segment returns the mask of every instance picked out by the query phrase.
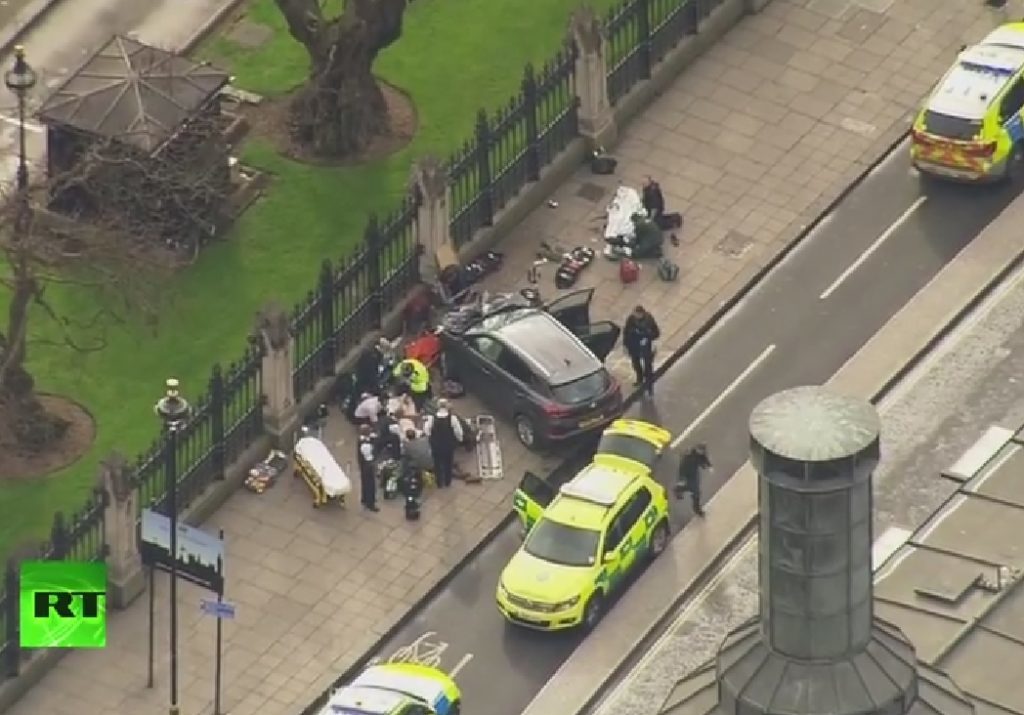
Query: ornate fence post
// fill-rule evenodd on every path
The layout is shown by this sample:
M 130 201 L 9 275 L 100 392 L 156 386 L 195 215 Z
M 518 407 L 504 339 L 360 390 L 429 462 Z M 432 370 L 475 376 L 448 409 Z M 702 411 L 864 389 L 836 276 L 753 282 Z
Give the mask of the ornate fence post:
M 52 550 L 51 560 L 61 560 L 67 557 L 70 551 L 70 539 L 66 521 L 62 511 L 57 511 L 54 516 L 53 524 L 51 528 L 50 543 Z
M 478 113 L 475 131 L 478 185 L 480 226 L 493 226 L 494 211 L 493 190 L 493 180 L 490 167 L 490 150 L 492 142 L 492 136 L 490 124 L 485 110 L 481 109 Z
M 333 375 L 337 361 L 337 347 L 335 338 L 336 324 L 334 293 L 334 272 L 330 260 L 324 260 L 322 264 L 318 284 L 320 309 L 320 327 L 322 339 L 324 343 L 323 358 L 320 375 Z
M 370 324 L 372 329 L 381 329 L 383 321 L 383 309 L 382 292 L 383 272 L 381 268 L 381 257 L 382 238 L 379 223 L 376 214 L 371 214 L 366 227 L 364 235 L 368 289 L 371 293 L 367 297 L 369 301 Z
M 447 168 L 437 157 L 428 155 L 421 158 L 412 168 L 410 183 L 419 200 L 416 218 L 416 241 L 421 246 L 419 271 L 422 282 L 436 286 L 441 272 L 457 254 L 450 236 L 449 208 L 450 204 L 450 191 Z
M 592 150 L 615 142 L 618 130 L 608 93 L 607 80 L 608 71 L 605 49 L 605 39 L 601 21 L 592 8 L 583 6 L 574 11 L 570 19 L 570 36 L 576 48 L 575 87 L 580 104 L 578 113 L 580 134 L 587 139 Z
M 141 594 L 146 586 L 140 552 L 138 521 L 140 494 L 134 482 L 131 468 L 126 459 L 114 451 L 100 465 L 99 486 L 104 496 L 104 537 L 107 548 L 108 590 L 113 607 L 124 609 Z
M 256 319 L 254 342 L 262 349 L 262 379 L 264 395 L 263 416 L 264 426 L 277 445 L 285 444 L 296 428 L 298 419 L 296 411 L 294 382 L 292 373 L 294 342 L 290 329 L 289 315 L 279 304 L 271 303 L 258 312 Z
M 12 678 L 18 675 L 20 667 L 21 656 L 19 644 L 20 637 L 19 624 L 20 615 L 19 611 L 20 605 L 18 566 L 16 559 L 11 558 L 7 561 L 4 573 L 5 614 L 5 630 L 3 637 L 6 644 L 4 668 L 7 676 Z
M 525 67 L 521 86 L 524 103 L 526 142 L 526 164 L 527 180 L 533 182 L 538 181 L 540 177 L 538 102 L 538 87 L 533 65 L 528 63 Z
M 224 374 L 221 367 L 219 363 L 213 366 L 208 389 L 210 402 L 212 462 L 215 480 L 221 480 L 225 478 L 226 465 L 225 460 L 225 416 L 227 411 Z
M 650 79 L 652 66 L 651 55 L 650 0 L 636 0 L 633 9 L 636 14 L 637 28 L 637 49 L 639 65 L 639 75 L 642 80 Z

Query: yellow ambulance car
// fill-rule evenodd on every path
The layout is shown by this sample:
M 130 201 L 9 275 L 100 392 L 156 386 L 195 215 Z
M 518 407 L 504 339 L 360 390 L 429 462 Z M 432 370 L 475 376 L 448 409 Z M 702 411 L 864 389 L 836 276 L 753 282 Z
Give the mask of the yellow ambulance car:
M 1024 102 L 1024 22 L 1006 24 L 993 31 L 978 44 L 965 48 L 925 102 L 913 125 L 911 155 L 914 166 L 924 175 L 966 182 L 984 182 L 1010 178 L 1024 156 L 1024 124 L 1021 113 Z

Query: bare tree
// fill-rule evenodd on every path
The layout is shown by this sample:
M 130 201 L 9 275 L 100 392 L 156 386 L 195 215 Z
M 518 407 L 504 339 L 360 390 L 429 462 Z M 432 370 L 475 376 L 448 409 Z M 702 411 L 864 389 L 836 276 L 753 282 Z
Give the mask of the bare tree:
M 171 237 L 209 228 L 210 202 L 223 201 L 226 189 L 219 164 L 197 168 L 184 162 L 190 152 L 203 153 L 201 131 L 213 131 L 212 127 L 190 129 L 196 134 L 157 157 L 143 157 L 116 141 L 95 141 L 76 146 L 74 166 L 28 194 L 0 196 L 0 290 L 5 291 L 9 307 L 6 320 L 0 319 L 0 434 L 6 427 L 22 451 L 41 451 L 62 437 L 68 425 L 46 412 L 39 398 L 36 383 L 28 368 L 29 347 L 44 342 L 84 354 L 105 348 L 108 329 L 131 318 L 154 328 L 163 286 L 182 257 Z M 75 208 L 73 216 L 55 212 L 42 206 L 56 195 L 55 205 Z M 61 310 L 70 292 L 75 304 L 74 310 Z M 64 301 L 52 299 L 59 289 Z M 34 321 L 48 322 L 30 329 Z
M 294 138 L 320 156 L 339 157 L 355 154 L 386 126 L 387 107 L 381 90 L 372 72 L 372 66 L 379 52 L 400 37 L 407 0 L 346 0 L 344 10 L 339 16 L 331 18 L 325 16 L 320 0 L 274 0 L 287 21 L 291 35 L 306 48 L 310 59 L 310 74 L 306 86 L 297 94 L 292 107 L 292 129 Z

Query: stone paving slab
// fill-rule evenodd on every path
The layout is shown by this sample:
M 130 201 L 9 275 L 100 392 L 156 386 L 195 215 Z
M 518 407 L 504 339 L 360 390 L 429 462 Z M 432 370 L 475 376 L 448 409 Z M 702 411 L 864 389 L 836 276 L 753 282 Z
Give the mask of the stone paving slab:
M 979 0 L 774 0 L 761 14 L 747 18 L 670 86 L 648 110 L 621 133 L 618 177 L 596 177 L 581 169 L 553 195 L 558 207 L 537 209 L 502 244 L 507 267 L 486 285 L 495 291 L 521 287 L 541 240 L 599 248 L 602 213 L 619 180 L 636 186 L 648 173 L 660 179 L 669 207 L 685 214 L 680 247 L 667 253 L 683 267 L 678 284 L 663 284 L 646 265 L 637 284 L 621 286 L 615 266 L 599 258 L 579 284 L 596 288 L 593 316 L 620 320 L 638 302 L 650 307 L 663 327 L 659 360 L 670 354 L 825 207 L 905 129 L 920 98 L 948 66 L 960 44 L 976 40 L 1010 15 L 985 9 Z M 510 494 L 521 471 L 546 466 L 519 448 L 508 427 L 499 427 L 507 466 L 506 480 L 477 486 L 458 484 L 449 492 L 432 494 L 419 524 L 405 523 L 398 503 L 386 503 L 380 515 L 367 515 L 355 503 L 344 513 L 332 508 L 314 511 L 304 485 L 288 478 L 262 497 L 240 491 L 205 527 L 225 529 L 228 541 L 228 599 L 238 603 L 238 621 L 225 623 L 225 710 L 237 714 L 293 715 L 364 653 L 402 614 L 508 513 Z M 108 715 L 113 712 L 144 715 L 166 711 L 166 576 L 157 576 L 157 689 L 146 690 L 146 598 L 111 619 L 109 649 L 70 654 L 10 711 L 13 715 Z M 213 623 L 197 615 L 201 591 L 184 583 L 178 593 L 182 620 L 182 712 L 187 715 L 212 713 Z M 353 432 L 341 419 L 331 419 L 329 437 L 344 464 L 352 459 Z M 554 298 L 553 266 L 544 266 L 540 286 L 547 298 Z M 628 364 L 618 351 L 608 363 L 618 375 L 628 377 Z M 482 411 L 468 397 L 458 405 L 464 415 Z

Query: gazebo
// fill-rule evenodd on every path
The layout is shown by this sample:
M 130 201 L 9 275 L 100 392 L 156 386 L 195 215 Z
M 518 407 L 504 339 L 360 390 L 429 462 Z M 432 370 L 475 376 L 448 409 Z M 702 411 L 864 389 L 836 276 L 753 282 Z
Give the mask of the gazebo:
M 62 177 L 77 170 L 82 157 L 99 146 L 140 161 L 134 163 L 147 166 L 147 176 L 118 176 L 137 188 L 166 172 L 170 163 L 175 171 L 188 170 L 196 182 L 213 178 L 215 184 L 221 184 L 225 194 L 229 191 L 228 148 L 221 136 L 219 95 L 231 79 L 225 71 L 116 35 L 49 96 L 38 112 L 39 121 L 47 127 L 48 171 L 54 186 L 53 202 L 56 209 L 82 211 L 90 202 L 82 195 L 82 180 L 76 181 L 75 196 L 62 196 Z M 168 203 L 159 198 L 156 203 Z

